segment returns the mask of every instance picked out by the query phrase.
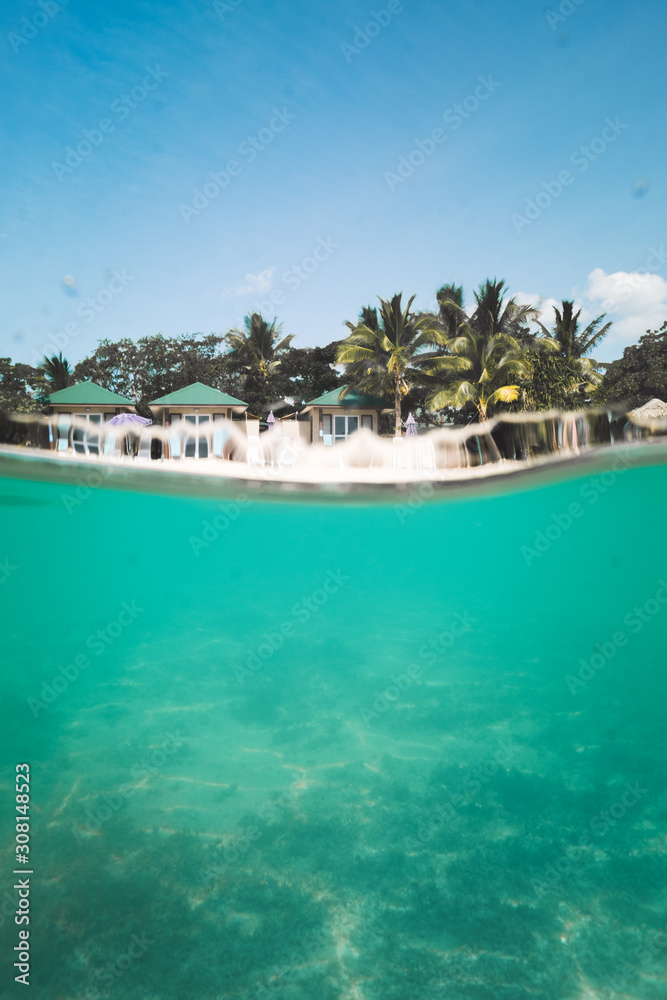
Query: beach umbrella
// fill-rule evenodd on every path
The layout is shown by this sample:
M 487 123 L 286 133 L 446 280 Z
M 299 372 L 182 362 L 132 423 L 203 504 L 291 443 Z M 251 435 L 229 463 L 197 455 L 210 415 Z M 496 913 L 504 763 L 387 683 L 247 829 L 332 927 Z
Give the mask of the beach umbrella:
M 409 413 L 406 423 L 406 435 L 411 436 L 416 435 L 416 426 L 414 418 L 412 414 L 413 413 Z
M 268 417 L 267 421 L 269 430 L 272 428 L 276 421 L 276 419 L 273 413 L 273 411 L 271 411 L 268 416 Z
M 107 426 L 121 426 L 127 424 L 133 424 L 145 426 L 150 424 L 151 421 L 136 414 L 130 413 L 119 413 L 107 422 Z

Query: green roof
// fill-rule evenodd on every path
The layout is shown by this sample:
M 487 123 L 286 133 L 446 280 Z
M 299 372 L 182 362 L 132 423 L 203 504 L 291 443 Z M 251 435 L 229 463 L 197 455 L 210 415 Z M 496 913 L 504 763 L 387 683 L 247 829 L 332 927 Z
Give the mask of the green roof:
M 91 381 L 84 381 L 50 394 L 47 398 L 50 404 L 69 405 L 82 405 L 86 406 L 101 405 L 111 405 L 129 407 L 134 406 L 133 402 L 114 393 Z
M 342 386 L 328 392 L 313 400 L 306 404 L 306 406 L 335 406 L 361 408 L 375 409 L 382 408 L 387 408 L 387 402 L 375 397 L 362 394 L 353 389 L 341 400 L 340 395 L 348 386 Z
M 172 406 L 176 405 L 189 406 L 247 406 L 248 404 L 232 396 L 199 382 L 195 382 L 176 391 L 151 401 L 149 405 Z

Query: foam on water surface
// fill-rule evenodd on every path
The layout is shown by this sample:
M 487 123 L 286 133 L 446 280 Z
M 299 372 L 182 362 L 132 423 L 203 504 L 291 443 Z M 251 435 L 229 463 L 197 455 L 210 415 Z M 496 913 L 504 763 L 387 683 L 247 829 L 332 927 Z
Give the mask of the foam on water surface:
M 375 500 L 286 498 L 180 496 L 98 487 L 74 507 L 63 500 L 72 484 L 1 478 L 4 656 L 1 689 L 4 802 L 15 763 L 29 760 L 32 773 L 32 996 L 52 1000 L 121 996 L 133 1000 L 256 998 L 381 1000 L 516 1000 L 522 996 L 571 1000 L 613 996 L 651 1000 L 664 996 L 667 949 L 665 898 L 665 639 L 667 627 L 666 465 L 655 446 L 650 461 L 572 469 L 501 492 L 473 492 L 406 506 L 404 493 Z M 16 927 L 4 916 L 2 961 L 7 982 Z M 222 503 L 237 505 L 224 528 L 210 529 Z M 8 827 L 5 871 L 14 864 Z

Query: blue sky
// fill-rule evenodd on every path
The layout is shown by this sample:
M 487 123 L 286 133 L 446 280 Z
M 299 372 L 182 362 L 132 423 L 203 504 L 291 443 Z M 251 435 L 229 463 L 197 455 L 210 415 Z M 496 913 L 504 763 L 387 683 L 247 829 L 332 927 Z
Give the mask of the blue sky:
M 281 321 L 300 347 L 339 339 L 362 305 L 401 290 L 428 309 L 441 283 L 463 283 L 467 297 L 485 277 L 505 277 L 513 294 L 543 304 L 574 296 L 588 317 L 608 310 L 615 332 L 595 356 L 610 361 L 647 328 L 667 319 L 667 218 L 664 42 L 667 14 L 659 1 L 571 0 L 550 4 L 534 0 L 414 0 L 318 2 L 314 0 L 185 0 L 87 5 L 79 0 L 18 0 L 0 12 L 3 138 L 0 248 L 3 301 L 0 354 L 34 364 L 46 349 L 61 347 L 72 362 L 91 352 L 101 338 L 225 331 L 256 307 Z

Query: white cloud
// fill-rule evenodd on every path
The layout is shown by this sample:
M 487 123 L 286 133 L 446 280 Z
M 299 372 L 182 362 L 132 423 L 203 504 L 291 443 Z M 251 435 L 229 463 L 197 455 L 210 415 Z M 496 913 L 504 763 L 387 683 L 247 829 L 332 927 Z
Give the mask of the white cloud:
M 649 329 L 658 329 L 667 318 L 667 281 L 657 274 L 620 271 L 608 274 L 602 268 L 597 268 L 589 274 L 585 295 L 594 305 L 598 312 L 606 312 L 614 322 L 610 335 L 616 340 L 628 343 L 635 342 Z
M 237 297 L 255 293 L 256 294 L 265 294 L 271 290 L 273 281 L 272 281 L 276 268 L 272 267 L 253 275 L 249 273 L 245 275 L 246 284 L 235 288 L 228 288 L 223 290 L 223 297 Z
M 542 298 L 541 295 L 518 292 L 514 297 L 519 305 L 525 305 L 530 304 L 534 306 L 539 310 L 541 322 L 550 327 L 554 317 L 553 306 L 560 307 L 560 303 L 556 300 L 552 298 Z
M 554 306 L 562 311 L 562 300 L 557 300 L 554 298 L 544 298 L 538 294 L 532 294 L 520 292 L 515 295 L 517 303 L 521 305 L 530 304 L 534 305 L 538 310 L 540 314 L 540 321 L 551 331 L 555 322 Z M 584 327 L 594 318 L 584 303 L 574 298 L 575 312 L 581 310 L 580 323 Z
M 608 361 L 619 356 L 620 349 L 637 341 L 648 329 L 659 329 L 667 318 L 667 281 L 658 274 L 635 271 L 607 273 L 601 268 L 596 268 L 588 275 L 587 284 L 582 294 L 573 289 L 568 297 L 575 301 L 575 310 L 581 309 L 580 327 L 584 328 L 599 315 L 607 313 L 605 322 L 612 321 L 613 325 L 603 346 L 596 348 L 595 356 L 609 355 Z M 534 294 L 519 292 L 515 297 L 520 304 L 532 303 L 539 309 L 542 323 L 550 330 L 553 326 L 554 318 L 553 306 L 561 307 L 561 301 Z

